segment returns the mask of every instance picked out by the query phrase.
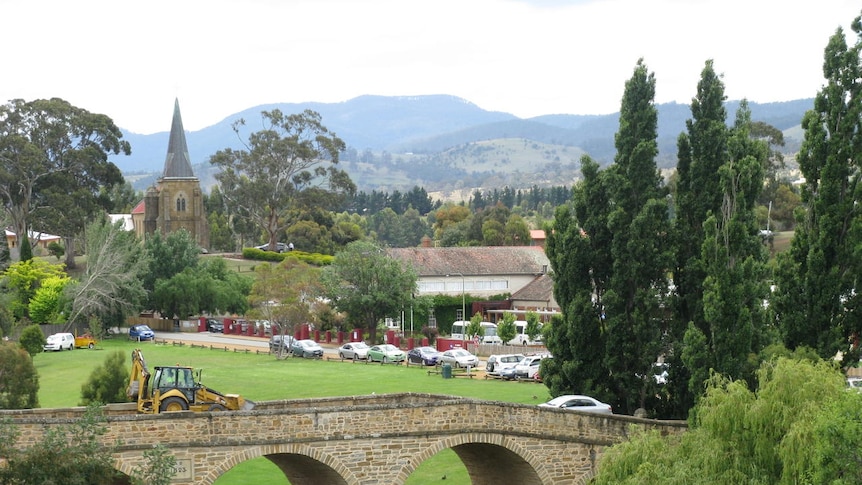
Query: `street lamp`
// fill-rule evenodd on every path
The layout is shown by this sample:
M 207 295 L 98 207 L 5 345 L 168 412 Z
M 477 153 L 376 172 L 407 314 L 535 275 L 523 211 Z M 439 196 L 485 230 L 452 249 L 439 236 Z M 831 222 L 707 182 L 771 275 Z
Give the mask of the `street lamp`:
M 465 279 L 463 274 L 459 272 L 460 273 L 452 273 L 452 275 L 456 275 L 461 277 L 462 281 L 462 348 L 466 348 L 466 336 L 467 326 L 465 306 Z

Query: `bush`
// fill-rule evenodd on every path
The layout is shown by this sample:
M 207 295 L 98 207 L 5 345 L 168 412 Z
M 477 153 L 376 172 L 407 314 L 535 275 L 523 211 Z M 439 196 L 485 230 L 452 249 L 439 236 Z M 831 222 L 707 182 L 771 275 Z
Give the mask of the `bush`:
M 22 331 L 19 340 L 19 345 L 32 356 L 42 352 L 46 341 L 45 337 L 39 325 L 34 324 L 27 327 Z
M 438 328 L 425 326 L 423 327 L 421 332 L 429 341 L 429 345 L 433 345 L 439 335 L 439 331 Z
M 103 364 L 93 370 L 89 378 L 81 387 L 82 400 L 80 404 L 85 406 L 96 403 L 118 403 L 127 402 L 126 389 L 129 379 L 129 371 L 126 366 L 126 357 L 122 351 L 116 351 L 108 356 Z
M 13 343 L 5 342 L 0 342 L 0 409 L 29 409 L 38 407 L 38 392 L 39 388 L 38 377 L 32 358 L 26 351 Z

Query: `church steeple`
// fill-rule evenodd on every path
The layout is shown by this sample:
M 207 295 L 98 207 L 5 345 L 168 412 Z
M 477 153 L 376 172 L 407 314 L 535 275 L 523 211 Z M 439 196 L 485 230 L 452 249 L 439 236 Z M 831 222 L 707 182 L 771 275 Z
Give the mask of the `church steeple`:
M 183 127 L 178 100 L 176 98 L 171 129 L 166 158 L 162 178 L 195 178 L 191 165 L 189 153 Z

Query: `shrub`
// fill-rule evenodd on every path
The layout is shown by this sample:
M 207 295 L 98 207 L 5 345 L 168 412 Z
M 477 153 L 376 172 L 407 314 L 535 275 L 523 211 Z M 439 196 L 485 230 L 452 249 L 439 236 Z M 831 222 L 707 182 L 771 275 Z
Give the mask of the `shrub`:
M 27 327 L 22 331 L 19 340 L 19 345 L 32 356 L 42 352 L 46 341 L 45 337 L 39 325 L 34 324 Z
M 126 360 L 123 351 L 116 351 L 109 355 L 103 364 L 95 368 L 88 379 L 82 386 L 82 400 L 80 404 L 84 406 L 95 403 L 119 403 L 128 401 L 125 390 L 129 379 L 129 371 L 126 367 Z

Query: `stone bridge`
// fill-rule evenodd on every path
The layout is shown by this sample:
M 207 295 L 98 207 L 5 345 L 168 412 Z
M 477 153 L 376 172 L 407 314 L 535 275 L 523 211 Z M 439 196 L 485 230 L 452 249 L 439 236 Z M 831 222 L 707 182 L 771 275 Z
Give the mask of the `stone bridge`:
M 410 393 L 399 394 L 258 402 L 252 411 L 209 413 L 176 412 L 159 415 L 136 415 L 132 405 L 106 406 L 108 431 L 102 440 L 115 448 L 116 467 L 127 476 L 143 461 L 143 453 L 158 443 L 168 448 L 178 461 L 174 484 L 211 484 L 238 463 L 263 456 L 279 467 L 292 485 L 341 485 L 402 484 L 420 464 L 442 450 L 450 448 L 462 459 L 473 484 L 561 485 L 586 483 L 595 473 L 597 461 L 605 448 L 626 438 L 633 426 L 657 429 L 664 434 L 683 432 L 685 422 L 649 420 L 617 415 L 609 416 L 542 408 L 536 406 L 435 395 Z M 11 418 L 21 432 L 18 445 L 23 448 L 38 442 L 47 427 L 68 424 L 83 414 L 83 408 L 0 411 L 0 419 Z

